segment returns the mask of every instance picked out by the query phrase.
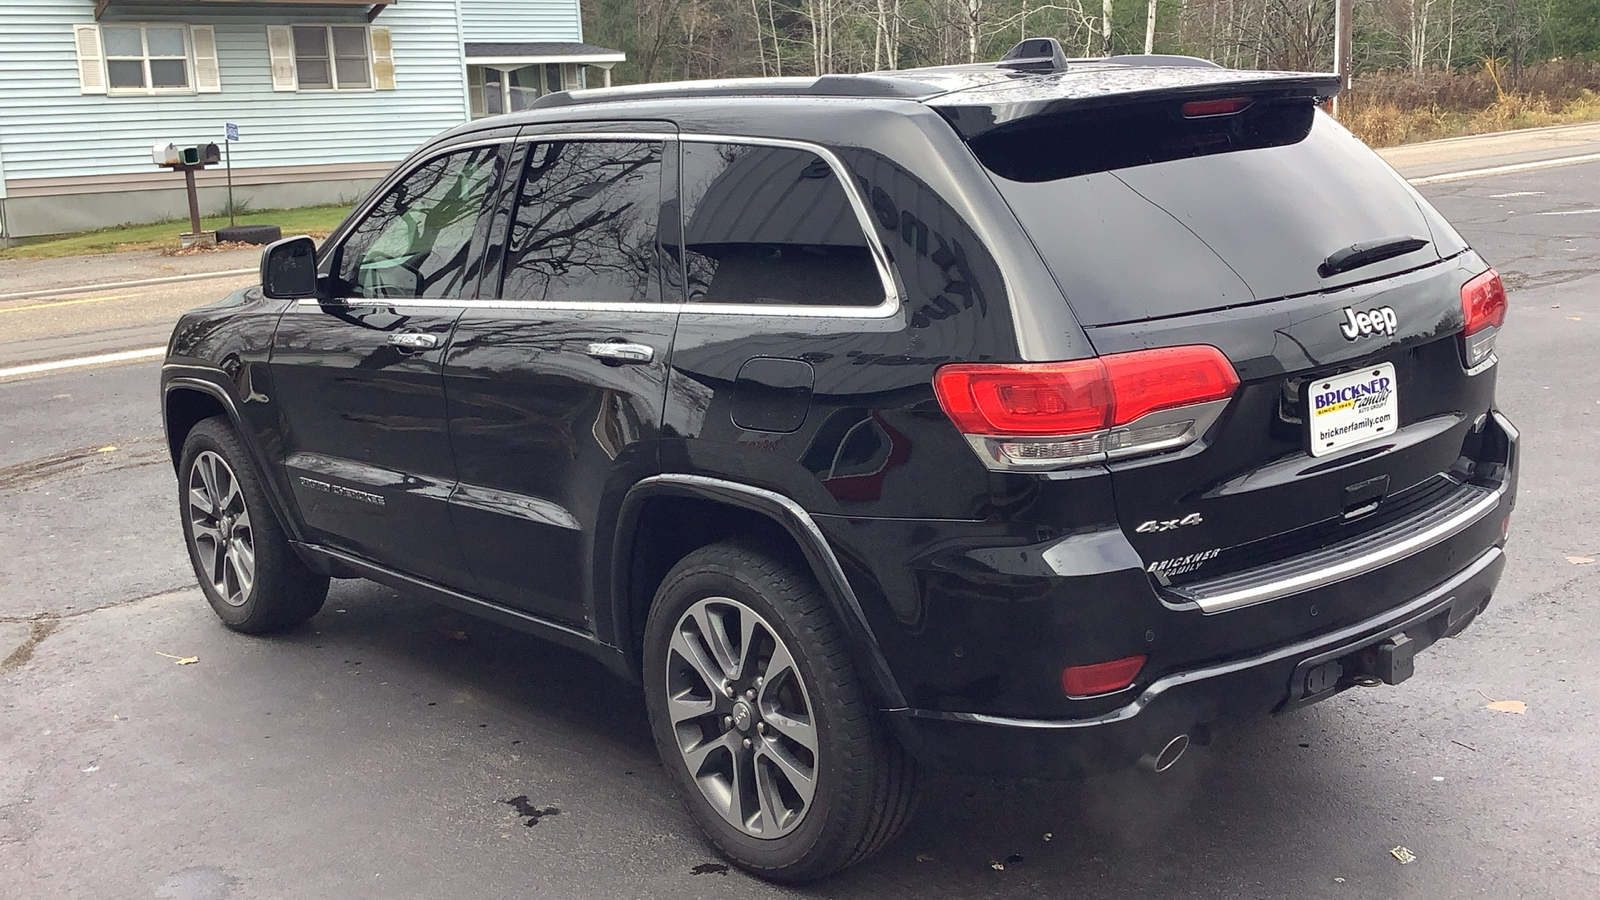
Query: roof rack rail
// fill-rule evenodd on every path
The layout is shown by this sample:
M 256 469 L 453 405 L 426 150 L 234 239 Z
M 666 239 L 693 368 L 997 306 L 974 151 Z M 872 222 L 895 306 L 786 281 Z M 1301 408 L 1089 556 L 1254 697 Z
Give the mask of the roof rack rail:
M 1122 54 L 1105 57 L 1101 63 L 1133 66 L 1154 66 L 1220 68 L 1226 68 L 1213 61 L 1193 56 L 1166 54 Z
M 909 78 L 880 73 L 867 75 L 825 75 L 817 77 L 747 78 L 657 83 L 566 91 L 547 94 L 529 105 L 530 110 L 597 103 L 702 97 L 833 97 L 897 99 L 921 99 L 941 94 L 945 89 Z

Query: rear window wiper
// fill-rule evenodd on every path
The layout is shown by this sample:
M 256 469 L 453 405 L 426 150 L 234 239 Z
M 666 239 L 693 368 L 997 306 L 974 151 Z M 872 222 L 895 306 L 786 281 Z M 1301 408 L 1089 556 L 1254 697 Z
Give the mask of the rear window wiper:
M 1330 254 L 1317 270 L 1320 277 L 1327 278 L 1420 249 L 1432 243 L 1426 239 L 1407 236 L 1357 243 Z

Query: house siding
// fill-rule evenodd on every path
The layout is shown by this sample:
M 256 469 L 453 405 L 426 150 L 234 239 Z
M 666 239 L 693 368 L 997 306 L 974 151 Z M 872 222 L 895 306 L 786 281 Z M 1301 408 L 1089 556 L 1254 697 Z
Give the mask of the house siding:
M 213 25 L 223 92 L 152 97 L 85 95 L 80 92 L 73 26 L 94 22 L 94 0 L 0 1 L 0 135 L 4 135 L 4 177 L 10 186 L 7 231 L 13 236 L 42 232 L 24 222 L 16 204 L 19 194 L 37 194 L 45 184 L 65 195 L 75 193 L 65 179 L 162 174 L 150 161 L 151 144 L 170 141 L 183 146 L 212 141 L 221 143 L 224 122 L 238 123 L 243 141 L 232 146 L 236 176 L 256 167 L 377 165 L 398 162 L 426 138 L 468 119 L 459 0 L 409 0 L 388 7 L 375 23 L 392 29 L 396 90 L 275 92 L 272 88 L 267 24 L 365 23 L 364 8 L 305 13 L 279 6 L 196 13 L 177 6 L 141 6 L 132 10 L 109 9 L 101 22 L 130 21 Z M 112 222 L 151 220 L 133 210 Z M 168 174 L 178 188 L 183 179 Z M 148 177 L 133 179 L 148 187 Z
M 460 0 L 464 38 L 465 42 L 505 42 L 582 41 L 581 13 L 578 0 L 548 0 L 544 2 L 530 2 L 526 0 Z

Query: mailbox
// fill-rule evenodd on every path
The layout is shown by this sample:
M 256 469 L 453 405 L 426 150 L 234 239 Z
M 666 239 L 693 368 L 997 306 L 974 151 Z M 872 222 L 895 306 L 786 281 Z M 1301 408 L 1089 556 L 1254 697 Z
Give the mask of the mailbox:
M 155 143 L 152 148 L 152 158 L 154 163 L 159 166 L 174 166 L 179 164 L 181 153 L 173 143 Z

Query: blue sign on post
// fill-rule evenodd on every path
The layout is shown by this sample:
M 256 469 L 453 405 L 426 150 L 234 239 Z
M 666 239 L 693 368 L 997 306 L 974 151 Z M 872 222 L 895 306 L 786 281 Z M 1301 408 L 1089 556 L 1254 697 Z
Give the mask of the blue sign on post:
M 239 129 L 236 123 L 225 123 L 226 141 L 240 141 Z

